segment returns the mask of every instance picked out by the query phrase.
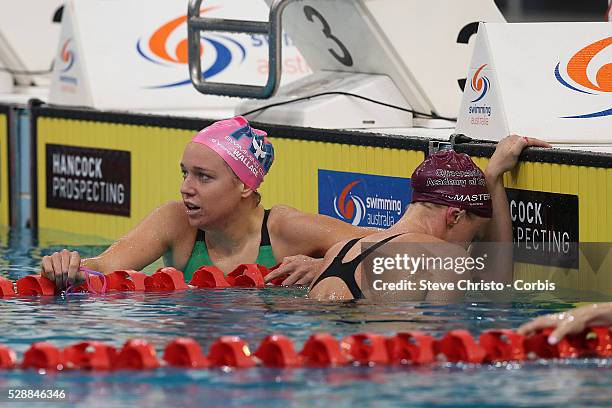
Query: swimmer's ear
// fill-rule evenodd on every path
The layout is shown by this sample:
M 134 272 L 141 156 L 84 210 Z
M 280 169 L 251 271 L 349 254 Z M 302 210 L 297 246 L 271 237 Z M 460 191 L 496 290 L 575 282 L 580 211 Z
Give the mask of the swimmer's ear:
M 240 182 L 241 195 L 243 198 L 247 198 L 254 193 L 255 190 L 252 189 L 242 182 Z
M 446 213 L 446 224 L 448 228 L 451 228 L 457 224 L 461 219 L 462 218 L 466 216 L 466 211 L 455 207 L 448 207 Z

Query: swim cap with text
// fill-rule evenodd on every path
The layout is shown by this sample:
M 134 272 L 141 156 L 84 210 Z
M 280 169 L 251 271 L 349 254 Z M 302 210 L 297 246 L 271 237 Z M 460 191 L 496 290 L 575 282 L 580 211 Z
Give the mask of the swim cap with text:
M 244 184 L 253 189 L 257 189 L 272 165 L 274 158 L 274 148 L 267 138 L 266 132 L 252 128 L 244 117 L 238 116 L 233 118 L 216 122 L 200 131 L 191 141 L 205 145 L 213 150 L 225 161 Z
M 492 207 L 491 198 L 487 188 L 484 174 L 468 155 L 451 151 L 441 151 L 427 157 L 415 170 L 412 175 L 411 182 L 413 191 L 412 202 L 425 202 L 463 209 L 481 217 L 492 218 Z

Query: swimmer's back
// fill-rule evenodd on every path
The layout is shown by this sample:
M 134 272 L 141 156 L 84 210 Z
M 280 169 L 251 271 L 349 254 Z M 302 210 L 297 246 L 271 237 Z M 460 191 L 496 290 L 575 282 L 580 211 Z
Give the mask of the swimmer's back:
M 390 229 L 363 238 L 359 240 L 346 240 L 338 243 L 329 250 L 325 257 L 321 271 L 318 276 L 314 279 L 309 291 L 309 297 L 318 300 L 348 300 L 363 297 L 362 278 L 363 261 L 353 267 L 354 275 L 348 276 L 349 270 L 338 263 L 347 265 L 362 254 L 362 246 L 366 247 L 376 246 L 376 256 L 389 257 L 394 257 L 400 249 L 399 244 L 414 244 L 400 250 L 404 251 L 409 250 L 415 258 L 425 252 L 432 256 L 466 256 L 466 251 L 462 248 L 430 235 L 418 232 L 399 233 Z M 425 294 L 416 290 L 413 294 L 416 300 L 423 298 Z M 342 281 L 342 285 L 338 285 L 338 281 Z M 406 300 L 413 300 L 409 296 Z M 343 255 L 341 259 L 337 255 Z

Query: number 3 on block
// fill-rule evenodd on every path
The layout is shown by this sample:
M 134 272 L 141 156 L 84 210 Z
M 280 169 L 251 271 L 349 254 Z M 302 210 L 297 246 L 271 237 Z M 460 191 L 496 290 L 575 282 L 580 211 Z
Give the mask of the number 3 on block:
M 313 18 L 315 17 L 319 20 L 323 27 L 322 31 L 326 38 L 332 41 L 340 48 L 342 55 L 338 54 L 332 47 L 328 49 L 332 56 L 342 64 L 348 67 L 353 67 L 353 60 L 351 55 L 345 45 L 336 37 L 332 33 L 331 28 L 328 23 L 324 18 L 317 10 L 310 6 L 304 6 L 304 13 L 306 17 L 310 22 L 314 22 Z

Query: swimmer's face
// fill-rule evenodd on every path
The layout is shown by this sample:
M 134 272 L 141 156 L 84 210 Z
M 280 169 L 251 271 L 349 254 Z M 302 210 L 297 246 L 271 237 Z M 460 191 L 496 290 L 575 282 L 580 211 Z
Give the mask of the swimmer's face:
M 466 247 L 472 242 L 483 240 L 486 232 L 486 228 L 489 222 L 489 219 L 470 214 L 463 210 L 462 210 L 452 216 L 457 221 L 448 232 L 446 241 L 459 243 Z
M 240 202 L 244 186 L 238 179 L 226 163 L 222 160 L 220 156 L 207 146 L 197 143 L 189 142 L 186 147 L 180 165 L 183 176 L 183 182 L 180 190 L 190 225 L 200 228 L 217 225 L 221 222 L 227 221 Z

